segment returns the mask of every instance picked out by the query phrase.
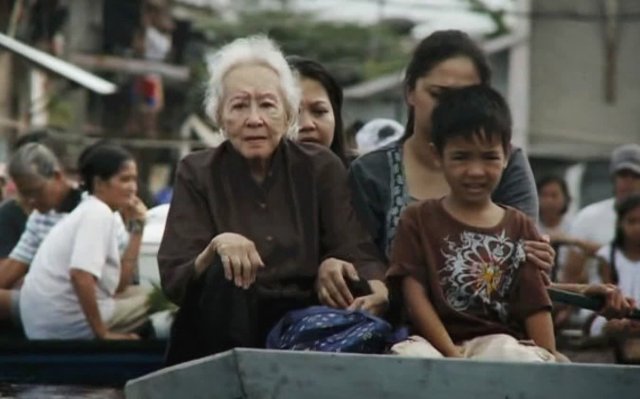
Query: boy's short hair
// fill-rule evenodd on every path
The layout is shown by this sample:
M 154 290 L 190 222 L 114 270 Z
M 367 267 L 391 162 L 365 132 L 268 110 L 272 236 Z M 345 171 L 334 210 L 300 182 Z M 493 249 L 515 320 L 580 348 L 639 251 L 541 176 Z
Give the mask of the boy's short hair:
M 474 85 L 471 86 L 443 91 L 432 114 L 432 124 L 431 139 L 438 152 L 442 153 L 447 142 L 454 137 L 460 137 L 471 138 L 482 131 L 486 138 L 498 136 L 506 153 L 510 147 L 512 122 L 509 108 L 505 100 L 500 93 L 486 85 Z

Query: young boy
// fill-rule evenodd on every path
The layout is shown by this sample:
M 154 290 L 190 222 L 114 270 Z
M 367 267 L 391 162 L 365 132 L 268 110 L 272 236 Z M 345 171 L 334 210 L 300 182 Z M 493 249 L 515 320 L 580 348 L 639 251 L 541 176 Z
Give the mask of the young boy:
M 491 360 L 520 361 L 556 361 L 556 352 L 550 302 L 541 273 L 538 268 L 526 260 L 523 240 L 540 239 L 533 222 L 517 209 L 493 203 L 491 196 L 505 169 L 510 148 L 511 132 L 511 118 L 507 104 L 500 94 L 486 86 L 472 86 L 443 93 L 432 117 L 432 148 L 450 188 L 450 193 L 442 198 L 412 204 L 402 213 L 391 253 L 391 265 L 387 276 L 400 279 L 405 303 L 415 336 L 394 346 L 391 351 L 400 354 L 434 357 L 460 357 Z

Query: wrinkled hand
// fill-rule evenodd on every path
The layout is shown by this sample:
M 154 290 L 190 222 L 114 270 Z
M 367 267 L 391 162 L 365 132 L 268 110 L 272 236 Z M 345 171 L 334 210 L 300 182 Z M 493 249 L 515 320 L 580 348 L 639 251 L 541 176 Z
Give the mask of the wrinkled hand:
M 241 235 L 233 233 L 222 233 L 215 237 L 211 243 L 215 252 L 220 256 L 224 270 L 225 278 L 230 281 L 234 280 L 235 286 L 247 289 L 255 282 L 258 268 L 264 267 L 264 263 L 258 253 L 254 243 Z
M 138 197 L 134 196 L 125 207 L 120 210 L 122 216 L 125 221 L 134 220 L 145 220 L 147 208 L 143 201 Z
M 121 333 L 109 331 L 106 331 L 103 335 L 99 337 L 99 339 L 106 340 L 139 340 L 140 338 L 138 334 L 132 333 Z
M 389 302 L 389 295 L 388 290 L 382 281 L 369 281 L 369 284 L 372 290 L 372 294 L 355 298 L 348 308 L 350 310 L 360 310 L 367 311 L 377 316 L 383 315 L 387 310 Z
M 549 274 L 552 270 L 554 266 L 554 262 L 556 253 L 552 246 L 550 245 L 548 236 L 544 234 L 543 239 L 546 241 L 537 241 L 529 240 L 525 241 L 524 246 L 527 260 L 531 262 L 542 270 L 546 286 L 550 285 L 551 281 L 549 277 Z
M 328 258 L 321 263 L 318 270 L 318 275 L 316 283 L 316 289 L 320 303 L 330 307 L 344 309 L 348 308 L 355 300 L 346 283 L 345 276 L 354 281 L 359 281 L 359 276 L 353 264 L 334 258 Z M 372 298 L 367 301 L 367 307 L 372 302 Z
M 589 284 L 583 292 L 584 295 L 593 296 L 602 296 L 605 300 L 605 304 L 599 312 L 602 316 L 608 319 L 615 318 L 623 318 L 629 315 L 635 308 L 636 304 L 634 299 L 625 297 L 617 286 L 612 284 Z

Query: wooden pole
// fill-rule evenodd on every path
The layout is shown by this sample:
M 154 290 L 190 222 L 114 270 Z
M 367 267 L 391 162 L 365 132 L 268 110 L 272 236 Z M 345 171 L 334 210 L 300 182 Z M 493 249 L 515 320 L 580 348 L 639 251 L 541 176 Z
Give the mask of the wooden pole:
M 606 59 L 605 64 L 605 101 L 609 104 L 613 104 L 616 99 L 617 92 L 616 88 L 617 74 L 617 59 L 618 47 L 617 45 L 619 33 L 619 4 L 618 0 L 604 0 L 605 30 L 605 55 Z

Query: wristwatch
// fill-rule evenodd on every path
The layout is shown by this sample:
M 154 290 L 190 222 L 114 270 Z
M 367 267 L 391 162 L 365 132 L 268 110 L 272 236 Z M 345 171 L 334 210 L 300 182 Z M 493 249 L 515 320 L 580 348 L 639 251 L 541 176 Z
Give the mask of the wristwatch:
M 145 221 L 141 219 L 132 219 L 128 221 L 127 226 L 127 231 L 131 233 L 142 233 L 144 229 L 145 223 Z

